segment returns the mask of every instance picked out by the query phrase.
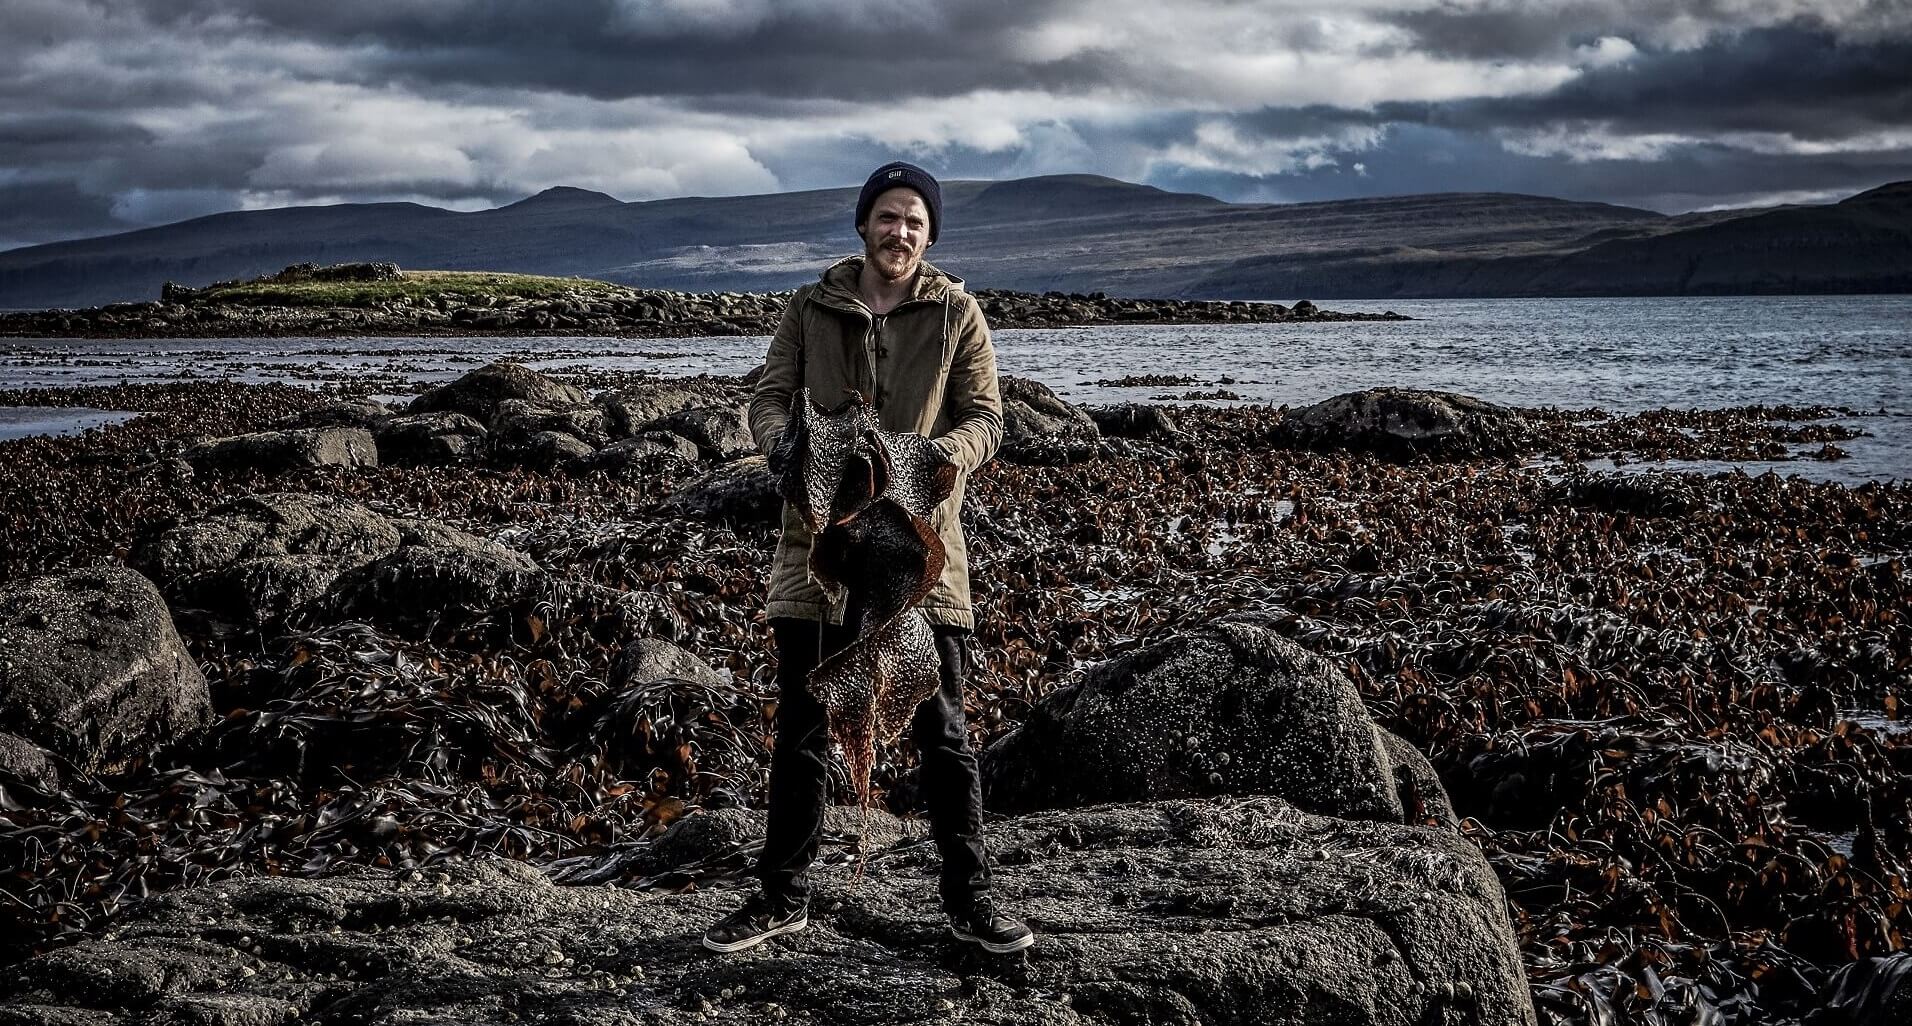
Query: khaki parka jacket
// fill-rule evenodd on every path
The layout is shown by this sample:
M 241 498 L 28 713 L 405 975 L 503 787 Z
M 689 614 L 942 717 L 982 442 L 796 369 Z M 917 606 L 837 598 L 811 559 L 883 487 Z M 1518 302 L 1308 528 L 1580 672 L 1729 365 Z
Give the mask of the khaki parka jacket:
M 931 624 L 974 629 L 967 556 L 960 511 L 969 475 L 995 455 L 1003 434 L 1003 416 L 994 350 L 981 308 L 959 278 L 922 263 L 911 296 L 879 319 L 857 296 L 856 287 L 864 257 L 853 255 L 827 268 L 818 282 L 798 289 L 786 308 L 770 346 L 749 407 L 749 423 L 758 449 L 767 455 L 777 442 L 798 385 L 799 368 L 815 402 L 826 411 L 860 393 L 872 400 L 882 430 L 913 433 L 936 440 L 960 470 L 954 492 L 930 518 L 947 552 L 942 576 L 920 608 Z M 768 586 L 766 617 L 842 622 L 843 608 L 832 605 L 807 569 L 812 537 L 801 517 L 786 502 Z

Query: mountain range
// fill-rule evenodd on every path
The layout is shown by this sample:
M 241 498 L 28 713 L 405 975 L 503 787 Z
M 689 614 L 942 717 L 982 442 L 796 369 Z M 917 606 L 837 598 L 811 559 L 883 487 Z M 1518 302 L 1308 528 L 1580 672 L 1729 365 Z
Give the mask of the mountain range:
M 944 227 L 929 259 L 979 287 L 1169 298 L 1358 298 L 1912 292 L 1912 182 L 1891 183 L 1831 204 L 1736 209 L 1673 215 L 1615 205 L 1502 193 L 1451 193 L 1289 204 L 1240 204 L 1085 174 L 998 181 L 954 181 L 944 184 Z M 861 249 L 849 222 L 856 189 L 632 202 L 577 188 L 555 187 L 505 207 L 464 213 L 413 203 L 342 204 L 222 213 L 126 233 L 0 251 L 0 309 L 76 306 L 156 298 L 164 281 L 194 286 L 269 273 L 290 264 L 380 260 L 415 269 L 490 270 L 591 277 L 643 287 L 697 291 L 761 291 L 788 288 L 812 279 L 830 259 Z

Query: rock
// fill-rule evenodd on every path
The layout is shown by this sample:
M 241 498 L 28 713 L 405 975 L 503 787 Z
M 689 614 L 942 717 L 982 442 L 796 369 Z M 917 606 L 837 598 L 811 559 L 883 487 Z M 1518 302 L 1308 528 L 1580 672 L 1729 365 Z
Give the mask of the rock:
M 507 606 L 544 584 L 542 571 L 528 556 L 475 537 L 470 545 L 409 544 L 340 576 L 329 590 L 301 618 L 312 623 L 354 619 L 397 628 L 411 637 L 427 634 L 436 623 L 455 625 Z
M 1100 449 L 1100 433 L 1095 422 L 1081 409 L 1061 400 L 1046 386 L 1028 379 L 1005 375 L 1000 378 L 1005 435 L 998 455 L 1009 462 L 1044 465 L 1070 463 L 1094 458 Z
M 550 409 L 567 408 L 586 404 L 589 400 L 583 391 L 573 386 L 555 381 L 517 363 L 499 362 L 472 371 L 454 381 L 422 394 L 413 401 L 408 409 L 412 413 L 449 410 L 463 413 L 482 423 L 488 423 L 500 404 L 509 399 L 523 400 L 535 407 Z
M 757 450 L 741 408 L 729 406 L 707 406 L 680 411 L 646 425 L 647 430 L 668 431 L 695 443 L 701 457 L 714 460 L 731 460 L 752 454 Z
M 629 436 L 674 413 L 702 406 L 741 406 L 748 401 L 748 391 L 725 379 L 673 379 L 635 384 L 599 396 L 595 401 L 608 415 L 614 432 L 620 436 Z
M 238 497 L 216 506 L 203 516 L 175 525 L 136 547 L 129 562 L 163 584 L 260 556 L 330 555 L 361 562 L 389 552 L 401 543 L 401 530 L 390 521 L 355 502 L 307 493 L 271 492 Z
M 153 1009 L 197 1001 L 287 1001 L 305 1022 L 449 1022 L 763 1023 L 783 1014 L 798 1022 L 892 1024 L 943 1021 L 989 1024 L 1224 1022 L 1269 1024 L 1444 1023 L 1526 1026 L 1536 1021 L 1497 882 L 1477 846 L 1442 830 L 1311 817 L 1271 797 L 1243 801 L 1169 801 L 1042 813 L 990 824 L 997 893 L 1039 932 L 1031 956 L 1000 959 L 959 948 L 944 929 L 934 894 L 934 847 L 910 837 L 870 858 L 861 881 L 841 857 L 818 865 L 810 927 L 745 954 L 717 958 L 694 949 L 698 933 L 741 902 L 746 888 L 706 886 L 679 893 L 554 884 L 530 866 L 482 857 L 444 865 L 445 883 L 360 871 L 324 877 L 227 879 L 162 895 L 128 910 L 113 939 L 93 938 L 28 959 L 0 983 L 10 1003 L 43 1009 L 93 1010 L 92 1022 L 152 1022 Z M 654 845 L 653 871 L 720 858 L 756 833 L 756 814 L 731 811 L 690 816 Z
M 604 447 L 585 460 L 590 469 L 616 473 L 637 469 L 642 461 L 655 457 L 668 456 L 689 463 L 696 463 L 700 455 L 696 444 L 681 436 L 665 431 L 648 431 Z
M 775 479 L 768 469 L 764 456 L 749 456 L 717 467 L 681 488 L 668 501 L 666 508 L 677 515 L 739 524 L 746 523 L 774 524 L 780 521 L 782 502 Z
M 1014 811 L 1155 798 L 1229 794 L 1278 796 L 1310 812 L 1346 818 L 1403 822 L 1409 818 L 1392 759 L 1352 682 L 1327 661 L 1262 626 L 1244 621 L 1223 621 L 1186 634 L 1175 635 L 1087 669 L 1081 682 L 1054 692 L 1035 707 L 1020 727 L 990 745 L 980 760 L 989 807 Z
M 260 432 L 211 440 L 189 447 L 182 456 L 198 470 L 218 470 L 231 473 L 250 471 L 272 473 L 307 467 L 330 466 L 376 466 L 378 462 L 377 448 L 372 434 L 363 428 L 329 427 Z
M 283 622 L 296 608 L 323 593 L 340 573 L 393 551 L 401 542 L 401 531 L 387 519 L 354 502 L 304 493 L 263 493 L 230 500 L 198 518 L 173 527 L 136 547 L 129 562 L 158 581 L 167 595 L 182 606 L 205 611 L 221 621 L 261 628 Z
M 1173 441 L 1182 435 L 1168 410 L 1160 406 L 1138 403 L 1123 403 L 1111 405 L 1083 407 L 1084 412 L 1092 419 L 1102 436 L 1161 441 Z
M 381 461 L 388 464 L 429 466 L 465 464 L 480 461 L 487 451 L 489 431 L 481 424 L 466 414 L 450 411 L 440 411 L 391 418 L 378 428 L 376 441 Z
M 371 429 L 392 416 L 393 410 L 384 404 L 368 398 L 342 398 L 332 400 L 303 413 L 290 427 L 355 427 Z
M 606 680 L 609 690 L 621 689 L 633 683 L 646 683 L 669 678 L 681 679 L 712 686 L 723 685 L 724 677 L 691 652 L 658 638 L 639 638 L 625 645 L 611 664 Z
M 595 449 L 611 441 L 610 418 L 600 406 L 587 404 L 558 408 L 539 407 L 523 400 L 505 400 L 499 404 L 488 425 L 498 446 L 505 447 L 519 439 L 545 432 L 566 433 Z
M 0 719 L 9 730 L 89 773 L 109 769 L 119 760 L 208 723 L 211 716 L 209 686 L 180 637 L 156 587 L 145 577 L 121 566 L 104 566 L 0 583 Z
M 59 789 L 61 776 L 56 759 L 40 745 L 5 730 L 0 730 L 0 771 L 11 773 L 42 790 L 53 791 Z
M 1278 437 L 1288 443 L 1314 448 L 1368 451 L 1396 460 L 1416 457 L 1463 458 L 1512 455 L 1532 448 L 1539 442 L 1536 427 L 1512 409 L 1456 393 L 1392 388 L 1346 393 L 1288 414 L 1278 430 Z
M 494 448 L 494 455 L 500 462 L 552 474 L 572 462 L 587 460 L 598 450 L 573 435 L 562 431 L 540 431 L 530 434 L 500 439 Z
M 1303 299 L 1296 302 L 1290 309 L 1292 316 L 1303 317 L 1315 315 L 1318 311 L 1316 304 L 1309 300 Z

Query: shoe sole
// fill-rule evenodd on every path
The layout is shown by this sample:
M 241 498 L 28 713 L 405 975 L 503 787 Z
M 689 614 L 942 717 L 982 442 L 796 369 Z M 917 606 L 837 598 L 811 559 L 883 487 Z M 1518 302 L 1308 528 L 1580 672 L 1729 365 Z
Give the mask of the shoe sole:
M 979 946 L 990 953 L 999 954 L 1013 953 L 1033 946 L 1035 939 L 1033 933 L 1012 941 L 1001 943 L 990 942 L 959 930 L 952 926 L 949 931 L 958 940 Z
M 749 949 L 773 937 L 794 933 L 807 928 L 808 920 L 807 915 L 799 919 L 770 929 L 760 934 L 727 944 L 713 941 L 707 936 L 702 939 L 703 946 L 710 951 L 727 954 Z

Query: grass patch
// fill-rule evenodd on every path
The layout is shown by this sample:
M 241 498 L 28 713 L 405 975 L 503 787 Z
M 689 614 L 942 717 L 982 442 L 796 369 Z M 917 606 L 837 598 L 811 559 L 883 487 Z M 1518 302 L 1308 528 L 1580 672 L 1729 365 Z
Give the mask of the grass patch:
M 449 296 L 468 301 L 484 297 L 533 299 L 626 297 L 633 293 L 627 287 L 593 279 L 490 272 L 440 271 L 404 271 L 399 279 L 372 281 L 309 280 L 303 281 L 276 281 L 268 279 L 212 286 L 198 292 L 197 301 L 266 306 L 365 306 L 396 301 Z

